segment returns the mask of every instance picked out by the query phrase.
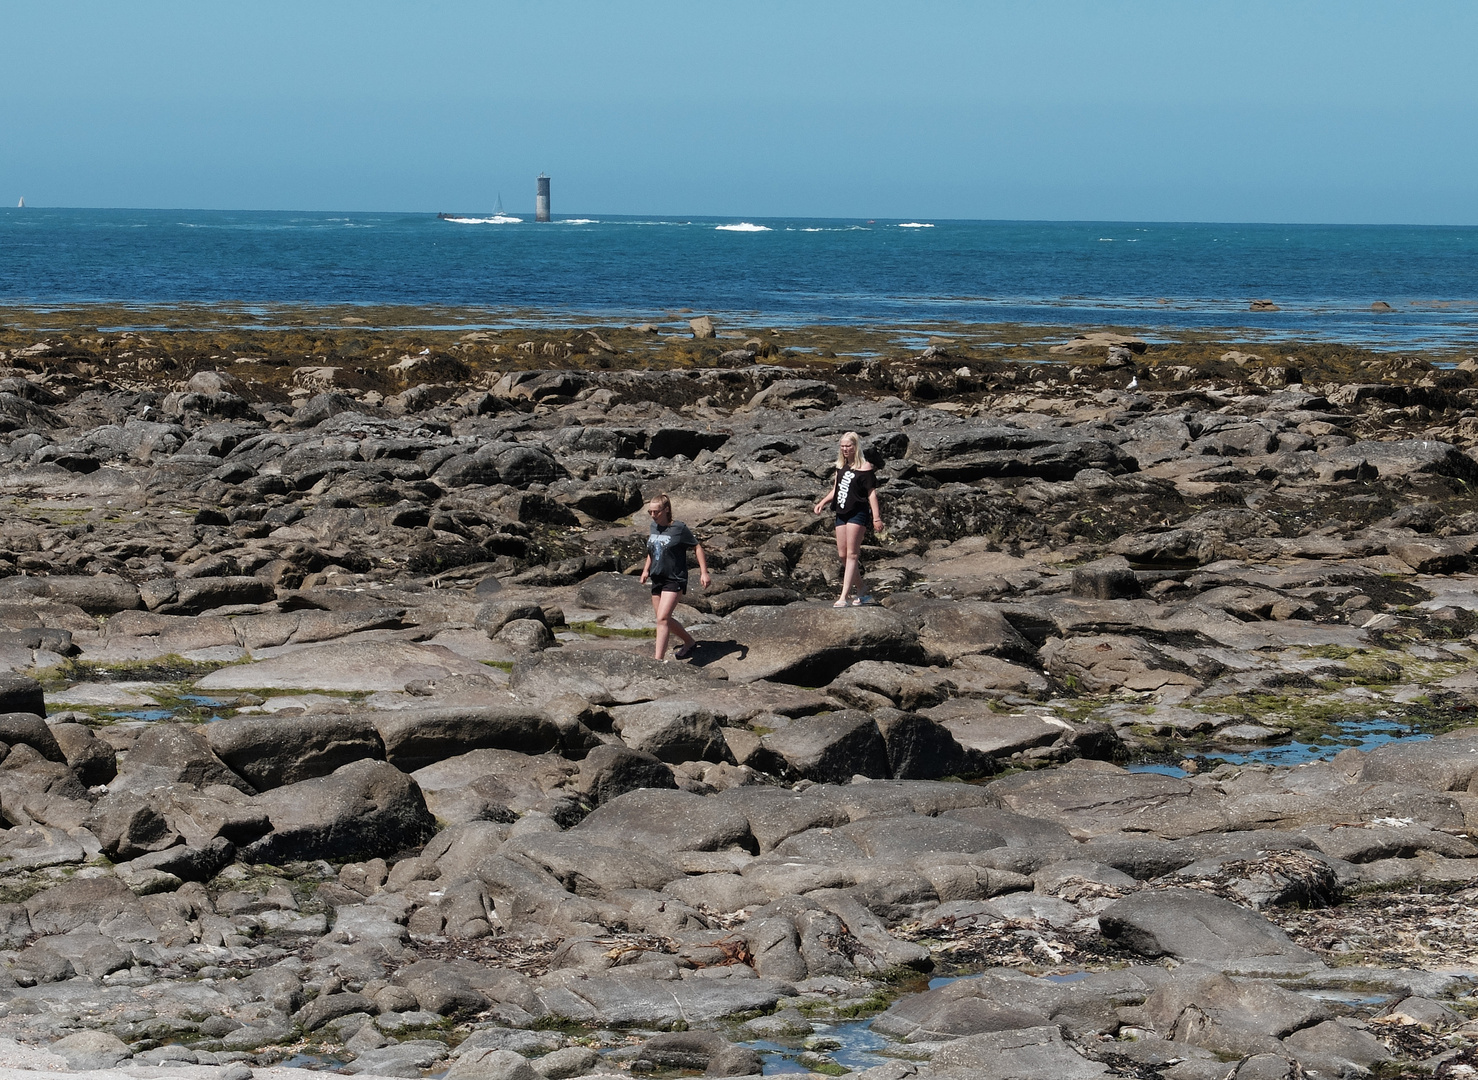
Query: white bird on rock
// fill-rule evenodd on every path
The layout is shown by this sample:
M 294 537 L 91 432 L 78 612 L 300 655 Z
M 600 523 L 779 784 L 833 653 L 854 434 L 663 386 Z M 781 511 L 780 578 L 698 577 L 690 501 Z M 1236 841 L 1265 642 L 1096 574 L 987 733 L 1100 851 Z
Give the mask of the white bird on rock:
M 1126 390 L 1136 390 L 1138 385 L 1137 380 L 1137 375 L 1136 377 L 1132 377 L 1130 383 L 1127 385 Z

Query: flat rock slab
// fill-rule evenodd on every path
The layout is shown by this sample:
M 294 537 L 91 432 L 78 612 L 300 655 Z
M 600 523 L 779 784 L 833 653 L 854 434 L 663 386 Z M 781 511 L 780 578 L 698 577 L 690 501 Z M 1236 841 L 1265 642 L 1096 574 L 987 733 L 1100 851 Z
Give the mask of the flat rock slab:
M 1212 965 L 1228 965 L 1240 969 L 1262 966 L 1272 969 L 1311 969 L 1323 966 L 1314 954 L 1292 943 L 1284 932 L 1264 917 L 1236 904 L 1205 893 L 1181 889 L 1145 890 L 1115 902 L 1099 914 L 1102 933 L 1145 957 L 1169 956 L 1182 961 L 1197 961 Z
M 157 684 L 138 682 L 120 682 L 116 683 L 80 683 L 62 690 L 47 694 L 48 704 L 75 706 L 81 705 L 138 708 L 159 706 L 157 701 L 147 691 L 157 688 Z
M 836 609 L 830 605 L 794 604 L 785 607 L 745 608 L 722 623 L 702 628 L 695 634 L 700 640 L 698 660 L 722 667 L 733 681 L 746 683 L 764 678 L 807 686 L 823 686 L 855 663 L 871 659 L 920 664 L 925 656 L 916 631 L 897 615 L 877 605 Z
M 932 709 L 924 710 L 924 714 L 942 725 L 965 748 L 994 756 L 1005 756 L 1036 747 L 1051 745 L 1072 728 L 1066 722 L 1037 716 L 992 714 L 983 703 L 958 699 Z
M 724 685 L 705 674 L 700 668 L 680 663 L 666 663 L 623 649 L 619 651 L 569 650 L 547 650 L 514 667 L 509 688 L 521 699 L 535 702 L 546 701 L 564 694 L 576 694 L 592 702 L 602 704 L 629 704 L 678 695 L 702 700 L 703 695 Z
M 1057 1025 L 1049 1025 L 975 1035 L 950 1042 L 932 1058 L 930 1075 L 942 1078 L 967 1077 L 971 1080 L 1028 1080 L 1051 1077 L 1055 1080 L 1087 1080 L 1108 1075 L 1110 1071 L 1106 1065 L 1086 1059 L 1066 1044 Z
M 300 650 L 254 663 L 223 668 L 206 676 L 197 685 L 201 690 L 280 689 L 356 691 L 400 691 L 411 681 L 434 681 L 452 676 L 481 675 L 486 669 L 480 664 L 440 646 L 428 646 L 402 642 L 387 641 L 324 645 Z

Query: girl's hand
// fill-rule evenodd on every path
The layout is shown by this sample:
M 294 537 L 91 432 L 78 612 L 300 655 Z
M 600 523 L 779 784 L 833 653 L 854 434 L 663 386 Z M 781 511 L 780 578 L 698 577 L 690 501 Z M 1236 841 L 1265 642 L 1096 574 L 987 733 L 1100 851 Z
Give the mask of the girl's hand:
M 706 589 L 711 583 L 711 578 L 710 574 L 706 572 L 702 572 L 700 575 L 700 583 L 702 587 Z

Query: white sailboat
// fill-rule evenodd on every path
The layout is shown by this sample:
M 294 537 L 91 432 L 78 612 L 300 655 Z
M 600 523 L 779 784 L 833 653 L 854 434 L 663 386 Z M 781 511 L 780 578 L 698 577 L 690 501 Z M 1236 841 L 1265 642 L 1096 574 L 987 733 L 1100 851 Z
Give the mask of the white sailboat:
M 25 208 L 24 198 L 22 196 L 19 200 L 17 208 Z
M 485 217 L 480 217 L 465 215 L 439 214 L 438 217 L 442 220 L 460 224 L 510 224 L 521 223 L 523 219 L 519 217 L 505 213 L 499 192 L 496 202 L 495 208 L 491 216 Z

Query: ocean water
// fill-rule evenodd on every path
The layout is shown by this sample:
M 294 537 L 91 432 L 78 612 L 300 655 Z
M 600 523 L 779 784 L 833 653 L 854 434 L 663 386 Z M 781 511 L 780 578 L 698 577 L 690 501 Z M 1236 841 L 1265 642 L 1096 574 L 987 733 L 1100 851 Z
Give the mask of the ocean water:
M 1199 328 L 1276 339 L 1347 341 L 1386 349 L 1478 347 L 1478 228 L 1148 223 L 838 220 L 569 216 L 547 224 L 470 212 L 450 222 L 430 214 L 10 209 L 0 210 L 0 304 L 396 304 L 485 308 L 489 326 L 543 318 L 607 324 L 669 317 L 684 308 L 744 326 L 847 323 L 900 326 L 952 322 L 1130 326 L 1153 334 Z M 1273 299 L 1279 311 L 1248 311 L 1254 299 Z M 1376 300 L 1395 310 L 1374 313 Z

